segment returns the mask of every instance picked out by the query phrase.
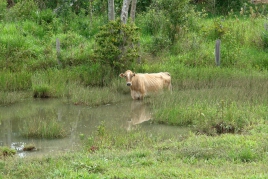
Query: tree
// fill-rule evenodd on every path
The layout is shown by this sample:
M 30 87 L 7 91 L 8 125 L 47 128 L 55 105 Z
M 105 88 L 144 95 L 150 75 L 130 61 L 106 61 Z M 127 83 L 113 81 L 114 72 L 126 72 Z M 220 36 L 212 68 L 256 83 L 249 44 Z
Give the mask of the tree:
M 14 1 L 12 0 L 7 0 L 7 7 L 9 8 L 13 6 L 14 5 Z
M 129 7 L 131 0 L 123 0 L 123 4 L 121 14 L 121 22 L 124 24 L 126 24 L 128 19 L 128 13 Z
M 114 20 L 115 20 L 114 4 L 114 0 L 108 0 L 108 19 L 109 21 Z
M 101 27 L 99 32 L 96 36 L 96 45 L 94 50 L 94 54 L 96 58 L 100 61 L 101 65 L 107 68 L 111 68 L 114 74 L 118 74 L 127 68 L 131 68 L 136 59 L 139 57 L 139 30 L 134 23 L 123 24 L 120 19 L 113 21 L 111 21 L 107 24 Z
M 135 20 L 135 16 L 136 10 L 137 0 L 132 0 L 131 11 L 130 12 L 130 16 L 133 23 Z

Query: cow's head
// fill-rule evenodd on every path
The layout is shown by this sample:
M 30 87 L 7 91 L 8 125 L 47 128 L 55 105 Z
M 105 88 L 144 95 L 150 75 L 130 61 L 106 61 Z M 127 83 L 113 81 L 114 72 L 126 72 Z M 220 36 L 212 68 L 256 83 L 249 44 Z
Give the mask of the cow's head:
M 127 86 L 131 86 L 132 84 L 132 79 L 135 75 L 136 74 L 131 71 L 132 70 L 127 70 L 125 73 L 121 73 L 119 76 L 126 79 L 126 82 Z

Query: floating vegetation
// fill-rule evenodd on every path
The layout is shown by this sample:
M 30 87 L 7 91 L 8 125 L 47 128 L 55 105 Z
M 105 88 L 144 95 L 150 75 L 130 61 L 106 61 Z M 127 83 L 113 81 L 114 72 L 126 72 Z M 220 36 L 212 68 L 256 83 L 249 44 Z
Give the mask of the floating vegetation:
M 37 150 L 37 149 L 34 144 L 28 144 L 23 147 L 23 151 L 32 151 Z

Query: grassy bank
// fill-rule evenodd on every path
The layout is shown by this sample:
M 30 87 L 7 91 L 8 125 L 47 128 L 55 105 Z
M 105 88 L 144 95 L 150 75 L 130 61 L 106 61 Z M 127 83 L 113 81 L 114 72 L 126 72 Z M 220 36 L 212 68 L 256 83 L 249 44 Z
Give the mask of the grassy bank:
M 267 178 L 267 167 L 266 163 L 267 157 L 267 130 L 263 128 L 252 130 L 251 135 L 241 135 L 225 134 L 220 136 L 212 137 L 205 135 L 186 134 L 182 136 L 172 137 L 168 139 L 163 139 L 160 135 L 150 136 L 150 132 L 133 131 L 129 133 L 121 133 L 122 135 L 108 131 L 100 136 L 95 136 L 93 143 L 93 138 L 84 140 L 84 149 L 79 152 L 65 154 L 52 157 L 48 156 L 40 158 L 6 158 L 0 162 L 0 176 L 3 178 Z

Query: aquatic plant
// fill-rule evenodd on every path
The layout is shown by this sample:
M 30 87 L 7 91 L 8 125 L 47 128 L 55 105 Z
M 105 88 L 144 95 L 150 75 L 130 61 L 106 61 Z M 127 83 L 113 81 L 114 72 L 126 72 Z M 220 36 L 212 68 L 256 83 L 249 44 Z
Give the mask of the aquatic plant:
M 7 157 L 12 156 L 16 154 L 16 150 L 10 148 L 6 146 L 2 146 L 4 147 L 0 147 L 0 159 L 3 159 Z
M 36 148 L 34 144 L 30 143 L 31 144 L 24 145 L 23 150 L 24 151 L 31 151 L 36 150 Z
M 36 98 L 47 98 L 51 96 L 50 94 L 50 90 L 48 85 L 44 85 L 40 86 L 37 86 L 33 87 L 33 97 Z
M 57 138 L 62 138 L 67 136 L 68 134 L 67 130 L 66 129 L 63 124 L 56 120 L 56 118 L 52 118 L 35 118 L 29 119 L 24 121 L 20 128 L 20 135 L 24 137 L 31 138 L 50 138 L 48 139 Z

